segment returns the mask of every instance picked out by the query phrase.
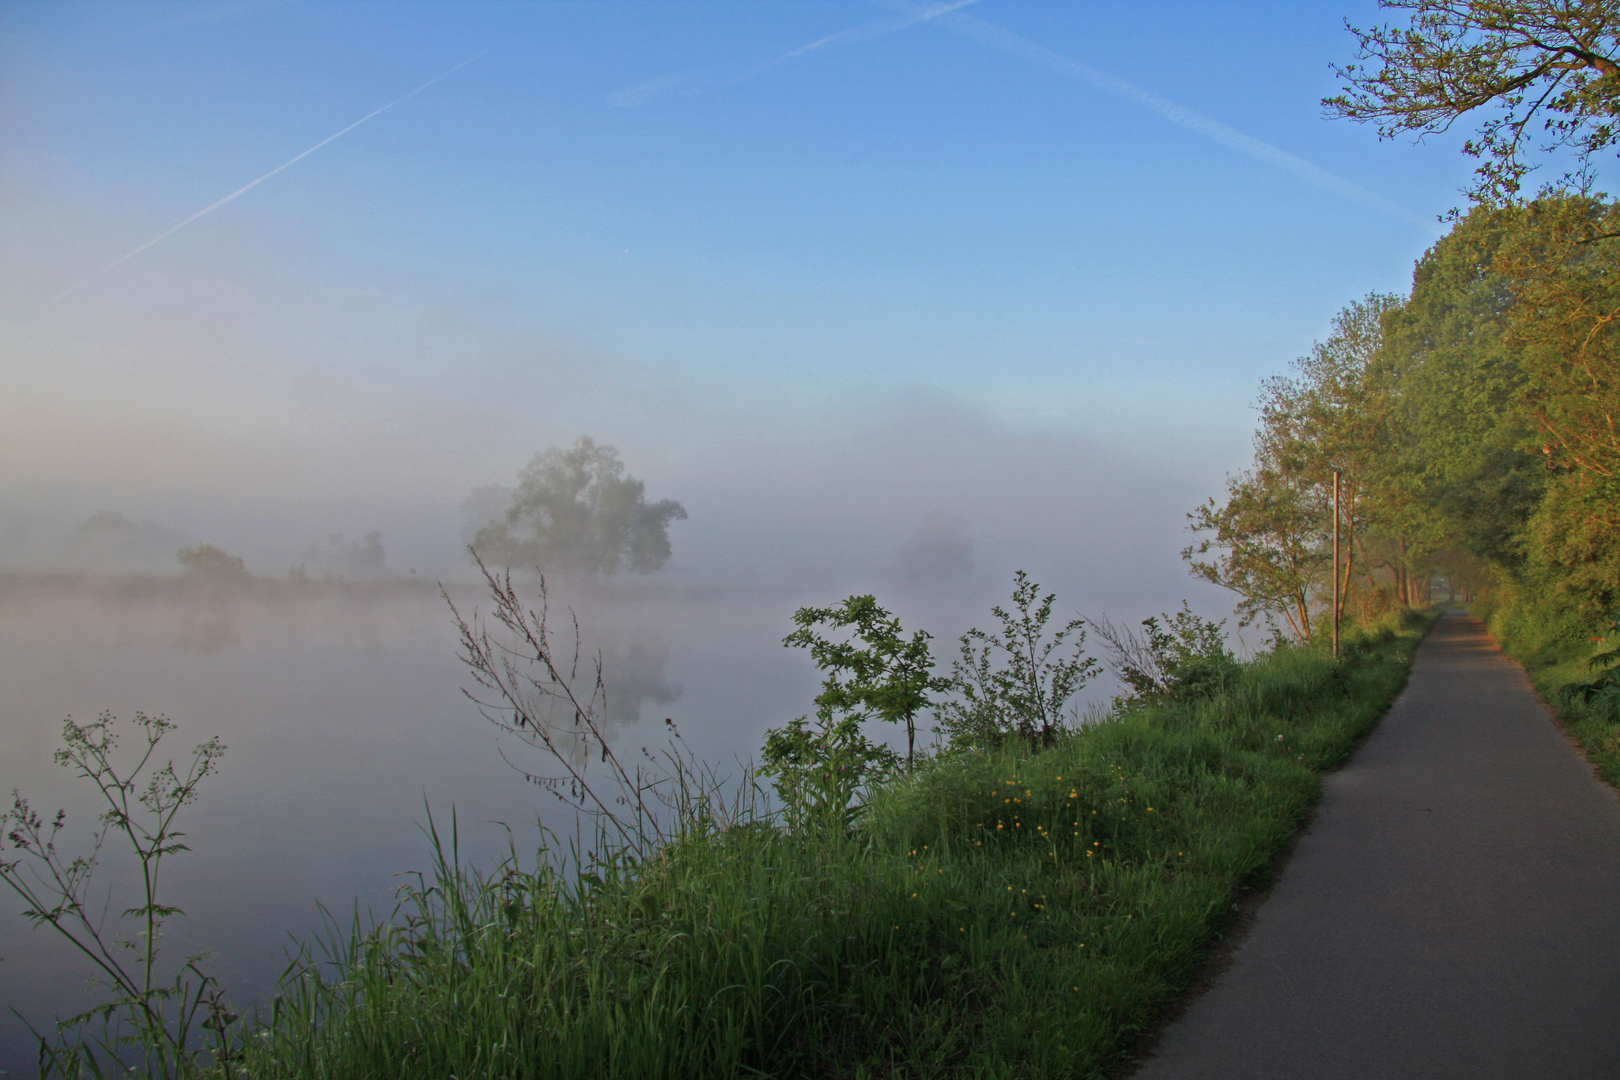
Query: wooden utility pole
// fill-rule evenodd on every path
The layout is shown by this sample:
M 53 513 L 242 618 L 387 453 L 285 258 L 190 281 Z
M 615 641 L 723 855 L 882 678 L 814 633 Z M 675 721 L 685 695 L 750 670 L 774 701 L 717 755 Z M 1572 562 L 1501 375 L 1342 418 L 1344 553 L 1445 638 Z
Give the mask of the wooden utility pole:
M 1340 586 L 1339 571 L 1340 553 L 1339 549 L 1340 529 L 1340 470 L 1335 468 L 1333 478 L 1333 655 L 1335 659 L 1339 656 L 1340 634 Z

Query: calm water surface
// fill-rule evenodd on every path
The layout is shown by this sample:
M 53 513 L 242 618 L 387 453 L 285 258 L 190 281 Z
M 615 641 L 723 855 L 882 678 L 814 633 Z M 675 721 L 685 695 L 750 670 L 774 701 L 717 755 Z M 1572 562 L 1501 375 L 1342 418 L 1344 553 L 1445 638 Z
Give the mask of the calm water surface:
M 426 866 L 425 805 L 446 822 L 453 806 L 460 821 L 463 852 L 486 863 L 505 846 L 504 821 L 532 851 L 537 817 L 571 830 L 572 817 L 501 760 L 500 749 L 523 761 L 524 747 L 503 742 L 466 699 L 454 628 L 443 600 L 427 589 L 365 598 L 352 595 L 197 599 L 41 590 L 0 593 L 0 790 L 19 788 L 41 812 L 69 809 L 68 851 L 84 843 L 95 809 L 78 781 L 51 762 L 65 715 L 85 722 L 106 709 L 125 719 L 136 710 L 167 715 L 180 726 L 165 743 L 177 756 L 208 736 L 219 735 L 230 749 L 183 820 L 192 850 L 165 864 L 164 894 L 189 913 L 172 921 L 164 945 L 171 957 L 209 949 L 210 967 L 242 1002 L 261 999 L 284 965 L 288 942 L 320 927 L 318 901 L 343 918 L 356 908 L 386 915 L 399 874 Z M 693 749 L 712 762 L 753 753 L 765 729 L 807 711 L 816 681 L 806 659 L 779 644 L 800 598 L 783 594 L 626 590 L 580 603 L 581 621 L 606 658 L 618 746 L 632 751 L 661 744 L 664 716 L 675 718 Z M 0 1002 L 41 1025 L 92 1004 L 87 968 L 46 931 L 29 929 L 8 895 L 0 921 Z M 33 1055 L 22 1024 L 8 1014 L 0 1022 L 0 1068 L 15 1076 L 34 1075 Z M 128 862 L 108 857 L 97 894 L 115 912 L 136 904 Z M 456 600 L 468 607 L 480 599 L 470 589 Z

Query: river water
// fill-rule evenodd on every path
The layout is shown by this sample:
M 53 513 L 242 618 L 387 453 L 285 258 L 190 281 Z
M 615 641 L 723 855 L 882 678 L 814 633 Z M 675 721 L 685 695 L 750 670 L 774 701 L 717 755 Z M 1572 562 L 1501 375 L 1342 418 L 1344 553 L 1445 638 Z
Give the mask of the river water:
M 567 838 L 575 835 L 577 816 L 508 763 L 540 770 L 548 764 L 535 751 L 497 730 L 462 692 L 473 685 L 459 658 L 458 632 L 446 599 L 427 584 L 257 583 L 245 589 L 188 591 L 175 580 L 29 581 L 0 576 L 0 794 L 19 789 L 42 814 L 68 810 L 63 852 L 83 852 L 99 809 L 86 782 L 53 763 L 64 717 L 87 723 L 105 710 L 127 722 L 137 710 L 167 716 L 179 727 L 164 740 L 165 757 L 186 758 L 192 745 L 217 735 L 229 749 L 180 822 L 191 850 L 165 861 L 159 899 L 187 912 L 169 922 L 163 947 L 171 960 L 202 952 L 239 1007 L 264 1001 L 286 963 L 289 947 L 321 929 L 321 904 L 344 924 L 357 911 L 386 918 L 402 875 L 429 867 L 428 810 L 444 830 L 454 809 L 464 860 L 488 866 L 514 842 L 530 856 L 541 838 L 536 821 Z M 734 775 L 771 728 L 810 711 L 819 680 L 806 653 L 781 646 L 796 607 L 831 602 L 851 589 L 826 582 L 792 586 L 683 586 L 663 575 L 647 580 L 553 587 L 551 614 L 566 646 L 576 614 L 587 654 L 601 652 L 613 745 L 625 757 L 667 746 L 665 718 L 673 719 L 694 756 Z M 0 1002 L 42 1029 L 99 1001 L 88 965 L 46 929 L 30 928 L 10 894 L 0 897 Z M 906 627 L 933 631 L 935 660 L 948 667 L 956 636 L 973 624 L 989 627 L 988 608 L 999 595 L 981 590 L 897 595 L 895 609 Z M 109 843 L 91 899 L 109 918 L 139 902 L 131 860 Z M 22 1021 L 0 1012 L 0 1069 L 15 1077 L 35 1074 L 33 1044 Z M 452 587 L 450 598 L 464 614 L 489 610 L 488 596 L 470 586 Z M 1100 678 L 1084 697 L 1105 700 L 1113 683 Z M 903 733 L 874 731 L 900 748 Z
M 51 761 L 66 715 L 84 723 L 106 710 L 125 720 L 137 710 L 166 715 L 178 725 L 163 746 L 177 756 L 215 734 L 229 746 L 218 774 L 207 779 L 181 825 L 191 850 L 166 861 L 161 896 L 188 913 L 171 921 L 163 946 L 171 958 L 208 950 L 207 965 L 242 1003 L 263 1000 L 285 963 L 288 943 L 320 928 L 318 901 L 343 920 L 357 909 L 386 915 L 401 873 L 428 866 L 427 809 L 444 825 L 455 808 L 464 855 L 487 864 L 505 847 L 507 822 L 521 847 L 534 850 L 537 819 L 571 833 L 573 816 L 502 760 L 541 764 L 526 748 L 499 734 L 461 693 L 470 683 L 457 656 L 457 634 L 444 599 L 428 588 L 337 589 L 230 596 L 181 596 L 172 588 L 0 588 L 0 789 L 18 788 L 41 811 L 69 810 L 63 850 L 82 850 L 96 810 L 84 783 Z M 588 643 L 604 653 L 617 748 L 633 754 L 663 745 L 665 716 L 675 719 L 695 754 L 722 765 L 754 752 L 765 729 L 807 711 L 817 681 L 805 655 L 781 647 L 794 607 L 810 600 L 780 592 L 628 588 L 578 599 Z M 0 901 L 0 1001 L 40 1026 L 94 1003 L 88 968 L 46 930 L 29 928 L 10 895 Z M 105 858 L 93 897 L 113 914 L 136 904 L 130 863 L 114 849 Z M 7 1014 L 0 1022 L 0 1068 L 14 1076 L 34 1075 L 32 1046 L 21 1023 Z M 488 607 L 471 588 L 453 595 L 462 608 Z

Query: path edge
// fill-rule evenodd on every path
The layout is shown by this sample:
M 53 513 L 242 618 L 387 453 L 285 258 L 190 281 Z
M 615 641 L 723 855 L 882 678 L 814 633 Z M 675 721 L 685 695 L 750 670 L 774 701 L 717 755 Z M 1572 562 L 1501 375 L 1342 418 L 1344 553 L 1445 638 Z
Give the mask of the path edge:
M 1446 607 L 1421 615 L 1427 620 L 1396 690 L 1377 719 L 1358 735 L 1339 762 L 1318 774 L 1318 784 L 1294 832 L 1269 860 L 1236 886 L 1229 910 L 1220 923 L 1181 995 L 1162 1004 L 1154 1015 L 1129 1042 L 1120 1063 L 1103 1074 L 1109 1080 L 1127 1080 L 1156 1056 L 1157 1047 L 1168 1029 L 1185 1016 L 1231 966 L 1252 932 L 1260 911 L 1291 862 L 1303 837 L 1314 825 L 1319 814 L 1326 778 L 1347 766 L 1406 694 L 1417 652 L 1439 621 L 1450 612 L 1474 618 L 1466 609 Z M 1562 729 L 1554 712 L 1551 719 Z

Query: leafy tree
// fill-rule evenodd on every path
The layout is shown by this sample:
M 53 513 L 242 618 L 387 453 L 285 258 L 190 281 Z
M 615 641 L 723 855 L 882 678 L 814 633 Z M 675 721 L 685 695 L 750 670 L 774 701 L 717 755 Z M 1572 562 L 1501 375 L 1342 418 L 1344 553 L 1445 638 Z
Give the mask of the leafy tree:
M 1265 611 L 1283 615 L 1295 635 L 1307 636 L 1330 532 L 1325 499 L 1333 469 L 1341 470 L 1348 551 L 1340 595 L 1352 595 L 1350 563 L 1363 568 L 1356 587 L 1375 600 L 1386 586 L 1373 576 L 1388 571 L 1394 592 L 1409 603 L 1425 599 L 1429 574 L 1441 572 L 1470 592 L 1497 584 L 1559 621 L 1593 622 L 1620 605 L 1620 244 L 1620 204 L 1583 195 L 1550 195 L 1522 204 L 1475 207 L 1419 260 L 1408 300 L 1373 296 L 1344 310 L 1330 338 L 1297 364 L 1295 373 L 1265 383 L 1255 469 L 1230 481 L 1225 505 L 1211 501 L 1190 516 L 1201 541 L 1184 552 L 1197 576 L 1239 591 L 1244 622 Z
M 1620 229 L 1620 210 L 1598 199 L 1567 196 L 1541 199 L 1522 207 L 1473 211 L 1419 263 L 1411 303 L 1392 324 L 1392 340 L 1403 359 L 1403 427 L 1419 452 L 1409 455 L 1414 475 L 1421 475 L 1459 565 L 1474 562 L 1491 579 L 1532 584 L 1535 593 L 1594 618 L 1609 609 L 1620 575 L 1620 436 L 1614 421 L 1620 409 L 1620 290 L 1613 284 L 1620 252 L 1599 240 Z
M 1261 400 L 1261 425 L 1257 438 L 1260 454 L 1297 483 L 1315 483 L 1332 491 L 1335 471 L 1339 473 L 1340 532 L 1343 544 L 1338 593 L 1341 617 L 1348 601 L 1368 509 L 1363 503 L 1369 486 L 1384 478 L 1378 467 L 1386 454 L 1388 396 L 1382 367 L 1383 319 L 1401 304 L 1395 296 L 1374 293 L 1346 307 L 1334 320 L 1331 336 L 1294 364 L 1297 376 L 1266 379 Z M 1331 529 L 1331 494 L 1322 506 L 1330 513 L 1324 528 Z
M 900 622 L 869 595 L 859 595 L 827 608 L 801 607 L 793 617 L 797 628 L 783 640 L 786 647 L 808 648 L 817 667 L 826 673 L 816 704 L 815 721 L 803 716 L 767 733 L 760 772 L 773 778 L 790 820 L 796 827 L 848 827 L 858 810 L 860 790 L 889 776 L 899 763 L 893 751 L 868 739 L 861 725 L 872 718 L 906 725 L 909 763 L 914 755 L 915 715 L 929 703 L 929 693 L 943 688 L 944 681 L 932 675 L 933 661 L 928 648 L 929 634 L 918 630 L 907 638 Z M 841 637 L 826 637 L 823 628 L 848 634 Z
M 1620 234 L 1620 205 L 1582 197 L 1537 200 L 1520 214 L 1521 223 L 1498 260 L 1501 269 L 1512 277 L 1516 298 L 1506 339 L 1518 352 L 1526 375 L 1519 398 L 1544 437 L 1542 451 L 1556 465 L 1573 467 L 1610 482 L 1620 477 L 1620 280 L 1620 253 L 1610 244 L 1593 244 L 1592 239 Z
M 1409 300 L 1385 317 L 1385 355 L 1392 383 L 1387 450 L 1380 469 L 1388 481 L 1380 495 L 1383 512 L 1410 541 L 1409 560 L 1436 570 L 1472 580 L 1480 567 L 1511 573 L 1522 559 L 1522 526 L 1539 493 L 1545 469 L 1519 450 L 1529 429 L 1517 397 L 1524 377 L 1520 357 L 1504 338 L 1514 301 L 1511 282 L 1496 269 L 1499 251 L 1513 229 L 1513 213 L 1476 206 L 1417 262 Z
M 1498 203 L 1516 200 L 1530 165 L 1525 158 L 1531 149 L 1572 151 L 1576 164 L 1562 182 L 1583 190 L 1589 185 L 1594 156 L 1615 144 L 1620 113 L 1620 9 L 1610 0 L 1379 0 L 1382 8 L 1411 13 L 1407 26 L 1386 24 L 1364 29 L 1348 26 L 1359 42 L 1357 61 L 1334 69 L 1344 82 L 1343 93 L 1323 101 L 1327 113 L 1377 125 L 1380 137 L 1444 132 L 1468 113 L 1495 106 L 1496 114 L 1483 121 L 1463 152 L 1480 159 L 1473 196 L 1483 202 Z
M 1611 612 L 1620 598 L 1620 284 L 1620 247 L 1598 241 L 1620 236 L 1620 206 L 1606 200 L 1570 196 L 1536 200 L 1515 214 L 1515 228 L 1497 258 L 1498 269 L 1510 278 L 1515 296 L 1504 340 L 1519 355 L 1523 378 L 1516 397 L 1531 433 L 1520 445 L 1538 459 L 1544 495 L 1525 528 L 1525 570 L 1537 596 L 1590 621 Z
M 801 607 L 792 618 L 798 628 L 784 639 L 784 646 L 809 649 L 815 665 L 827 673 L 815 705 L 832 716 L 851 717 L 858 721 L 869 717 L 905 725 L 909 762 L 914 756 L 916 715 L 930 703 L 929 693 L 945 688 L 943 680 L 931 674 L 934 662 L 927 645 L 932 636 L 921 630 L 906 638 L 901 623 L 870 595 L 851 596 L 837 606 L 827 608 Z M 850 631 L 846 639 L 829 639 L 819 631 L 824 626 L 836 631 Z
M 1263 382 L 1254 469 L 1229 480 L 1225 505 L 1210 501 L 1189 515 L 1190 527 L 1202 537 L 1182 552 L 1194 575 L 1240 593 L 1240 624 L 1247 625 L 1260 617 L 1281 616 L 1296 639 L 1310 639 L 1312 611 L 1334 546 L 1335 529 L 1342 542 L 1335 618 L 1341 617 L 1358 591 L 1368 605 L 1390 595 L 1375 575 L 1388 571 L 1386 581 L 1404 601 L 1412 595 L 1409 571 L 1415 551 L 1430 551 L 1437 545 L 1409 469 L 1401 462 L 1399 413 L 1402 369 L 1386 345 L 1386 326 L 1403 308 L 1399 297 L 1375 293 L 1349 305 L 1334 318 L 1332 333 L 1293 365 L 1295 371 Z M 1339 518 L 1334 522 L 1334 474 L 1338 474 Z
M 235 583 L 246 582 L 250 576 L 242 559 L 214 545 L 206 543 L 178 550 L 178 560 L 186 577 L 210 583 Z
M 1040 588 L 1022 569 L 1015 574 L 1011 613 L 997 604 L 991 611 L 1002 625 L 999 634 L 973 628 L 960 638 L 960 654 L 945 685 L 956 694 L 937 709 L 941 727 L 956 745 L 996 745 L 1012 736 L 1035 746 L 1051 743 L 1062 723 L 1064 706 L 1100 670 L 1097 660 L 1084 656 L 1084 619 L 1076 618 L 1047 635 L 1055 594 L 1040 595 Z
M 1297 641 L 1311 639 L 1310 601 L 1329 559 L 1325 544 L 1325 526 L 1329 517 L 1327 497 L 1319 484 L 1284 470 L 1277 462 L 1262 458 L 1254 470 L 1229 478 L 1225 504 L 1217 505 L 1213 498 L 1188 515 L 1190 530 L 1203 536 L 1181 552 L 1194 576 L 1233 591 L 1241 598 L 1237 606 L 1240 626 L 1248 626 L 1261 617 L 1281 616 Z
M 476 531 L 471 545 L 484 559 L 509 565 L 588 574 L 612 574 L 625 567 L 637 573 L 649 573 L 662 567 L 671 554 L 668 523 L 688 516 L 680 503 L 669 499 L 648 503 L 643 482 L 624 473 L 624 465 L 615 448 L 582 435 L 571 448 L 542 451 L 524 468 L 503 519 L 488 523 Z

